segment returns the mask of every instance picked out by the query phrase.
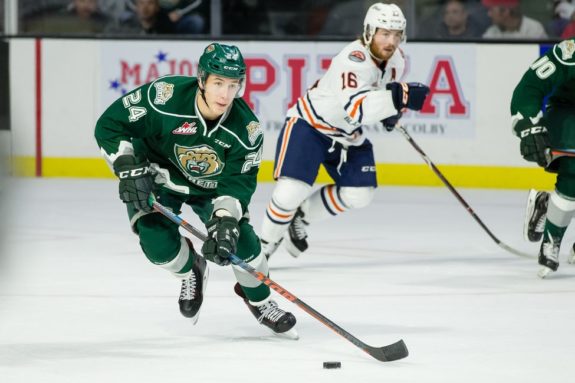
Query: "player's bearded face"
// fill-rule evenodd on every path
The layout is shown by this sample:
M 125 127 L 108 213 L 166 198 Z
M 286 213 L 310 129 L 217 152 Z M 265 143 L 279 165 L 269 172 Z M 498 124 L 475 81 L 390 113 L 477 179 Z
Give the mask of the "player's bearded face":
M 227 78 L 214 75 L 209 75 L 204 88 L 205 101 L 211 111 L 219 115 L 224 114 L 232 103 L 241 86 L 240 80 Z
M 395 51 L 398 47 L 402 39 L 403 32 L 398 30 L 390 30 L 379 28 L 374 35 L 370 45 L 371 52 L 376 58 L 383 60 L 387 60 L 391 58 Z

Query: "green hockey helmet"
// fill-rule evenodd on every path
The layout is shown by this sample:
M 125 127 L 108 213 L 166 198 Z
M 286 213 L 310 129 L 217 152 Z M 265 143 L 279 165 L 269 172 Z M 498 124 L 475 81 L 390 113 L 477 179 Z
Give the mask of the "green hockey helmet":
M 216 43 L 212 43 L 205 48 L 205 49 L 199 60 L 198 77 L 203 85 L 205 84 L 209 74 L 215 74 L 223 77 L 235 79 L 240 79 L 242 86 L 246 75 L 246 66 L 240 51 L 235 45 L 227 45 Z

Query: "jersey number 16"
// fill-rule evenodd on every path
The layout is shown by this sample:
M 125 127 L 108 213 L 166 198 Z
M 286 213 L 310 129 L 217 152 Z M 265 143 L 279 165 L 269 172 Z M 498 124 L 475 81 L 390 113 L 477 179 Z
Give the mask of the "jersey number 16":
M 345 72 L 341 74 L 342 80 L 342 89 L 349 88 L 357 88 L 357 78 L 354 72 Z

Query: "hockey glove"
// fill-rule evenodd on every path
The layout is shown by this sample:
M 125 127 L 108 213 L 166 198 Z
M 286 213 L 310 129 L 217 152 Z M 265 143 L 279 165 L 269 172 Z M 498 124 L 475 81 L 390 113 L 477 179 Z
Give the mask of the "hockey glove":
M 229 216 L 222 217 L 214 217 L 205 224 L 208 232 L 208 239 L 203 243 L 202 252 L 205 258 L 221 266 L 225 266 L 230 264 L 229 256 L 236 253 L 239 236 L 239 226 L 236 218 Z
M 127 204 L 132 204 L 134 208 L 147 212 L 152 211 L 152 207 L 148 204 L 148 199 L 154 187 L 154 182 L 150 170 L 148 161 L 137 162 L 136 158 L 131 155 L 121 155 L 114 161 L 113 166 L 116 176 L 120 179 L 119 188 L 120 199 Z
M 417 111 L 421 110 L 425 100 L 430 90 L 429 87 L 423 84 L 415 82 L 407 83 L 392 82 L 386 85 L 386 89 L 390 90 L 395 108 L 401 113 L 405 108 Z
M 547 128 L 541 123 L 535 125 L 531 123 L 530 119 L 526 118 L 517 122 L 514 128 L 521 140 L 520 145 L 520 152 L 524 159 L 531 162 L 535 162 L 540 166 L 544 167 L 548 165 L 548 150 L 550 149 L 551 145 L 549 140 Z
M 393 131 L 393 130 L 398 123 L 400 118 L 402 117 L 402 113 L 401 112 L 397 114 L 386 118 L 381 121 L 385 129 L 389 132 Z

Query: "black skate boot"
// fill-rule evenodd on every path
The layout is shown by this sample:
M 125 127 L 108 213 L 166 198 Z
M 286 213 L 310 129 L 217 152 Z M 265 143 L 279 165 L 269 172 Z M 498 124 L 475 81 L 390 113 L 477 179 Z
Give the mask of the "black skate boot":
M 209 273 L 205 259 L 197 254 L 195 254 L 195 258 L 191 273 L 186 279 L 182 279 L 181 292 L 178 302 L 180 311 L 183 316 L 187 318 L 191 318 L 194 325 L 196 324 L 199 318 L 199 314 L 203 300 L 204 293 L 207 285 L 207 280 Z
M 289 226 L 288 231 L 285 236 L 286 240 L 285 246 L 287 251 L 294 257 L 298 257 L 302 253 L 307 250 L 308 246 L 306 228 L 309 224 L 304 218 L 304 213 L 298 208 Z
M 544 267 L 539 271 L 538 276 L 541 278 L 545 278 L 549 273 L 558 269 L 559 263 L 559 248 L 560 242 L 551 237 L 550 237 L 543 240 L 539 254 L 538 263 Z
M 234 287 L 235 293 L 242 298 L 256 319 L 263 325 L 267 327 L 275 334 L 285 338 L 297 340 L 299 337 L 294 327 L 296 323 L 296 319 L 294 315 L 279 308 L 276 302 L 271 297 L 256 305 L 252 304 L 245 295 L 239 283 L 236 283 Z
M 524 235 L 525 239 L 531 242 L 536 242 L 540 241 L 543 235 L 549 197 L 549 193 L 542 191 L 538 191 L 531 189 L 529 193 L 526 209 L 524 225 Z

